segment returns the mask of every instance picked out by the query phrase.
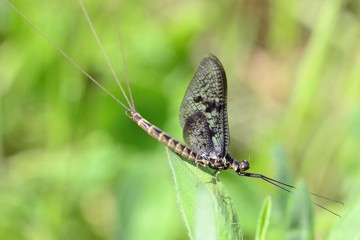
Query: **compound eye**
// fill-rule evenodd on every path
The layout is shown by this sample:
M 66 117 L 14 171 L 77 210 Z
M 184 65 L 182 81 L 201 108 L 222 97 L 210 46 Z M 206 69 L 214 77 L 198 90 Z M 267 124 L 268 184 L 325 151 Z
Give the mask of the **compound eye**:
M 249 169 L 250 167 L 250 165 L 248 161 L 246 160 L 244 160 L 240 162 L 240 167 L 241 171 L 245 171 Z

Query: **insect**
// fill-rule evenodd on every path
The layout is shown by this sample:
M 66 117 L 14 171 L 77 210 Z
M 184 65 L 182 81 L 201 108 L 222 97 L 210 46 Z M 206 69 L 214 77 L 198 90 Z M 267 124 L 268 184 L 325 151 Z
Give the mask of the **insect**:
M 109 60 L 81 0 L 80 4 L 84 12 L 85 16 L 102 51 L 105 59 L 117 82 L 126 102 L 121 101 L 112 94 L 101 84 L 89 74 L 60 48 L 53 42 L 40 30 L 10 2 L 8 2 L 19 15 L 24 19 L 61 54 L 101 89 L 123 107 L 128 113 L 129 117 L 151 136 L 166 146 L 174 152 L 183 158 L 193 162 L 200 167 L 209 167 L 215 170 L 215 177 L 218 178 L 221 171 L 229 169 L 233 170 L 237 175 L 247 177 L 261 179 L 290 193 L 295 187 L 268 177 L 261 174 L 248 172 L 250 165 L 247 160 L 238 161 L 232 157 L 227 151 L 229 144 L 229 132 L 227 112 L 227 83 L 225 71 L 221 63 L 217 57 L 213 55 L 206 56 L 201 62 L 186 92 L 181 105 L 180 116 L 180 124 L 183 129 L 183 135 L 186 144 L 183 144 L 145 119 L 136 110 L 129 87 L 129 95 L 126 94 L 124 89 L 117 78 L 112 65 Z M 317 206 L 338 216 L 339 215 L 324 207 L 318 204 L 314 203 Z M 315 196 L 328 199 L 313 193 L 309 193 Z

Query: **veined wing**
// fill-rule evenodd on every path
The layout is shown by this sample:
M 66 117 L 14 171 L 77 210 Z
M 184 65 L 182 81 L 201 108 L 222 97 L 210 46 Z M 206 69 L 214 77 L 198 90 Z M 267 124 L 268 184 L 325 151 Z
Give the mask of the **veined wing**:
M 186 92 L 181 105 L 180 114 L 180 123 L 183 129 L 183 134 L 186 144 L 194 151 L 200 154 L 213 158 L 218 157 L 222 158 L 226 155 L 228 144 L 229 146 L 229 136 L 227 114 L 227 85 L 225 72 L 221 63 L 214 55 L 209 55 L 202 60 Z

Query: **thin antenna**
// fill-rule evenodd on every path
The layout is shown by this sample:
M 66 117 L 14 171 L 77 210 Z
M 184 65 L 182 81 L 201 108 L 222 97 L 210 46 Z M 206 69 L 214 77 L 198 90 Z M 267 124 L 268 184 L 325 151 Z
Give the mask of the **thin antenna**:
M 101 84 L 87 72 L 72 58 L 67 54 L 54 42 L 42 31 L 28 18 L 18 9 L 14 6 L 14 5 L 10 0 L 6 0 L 10 7 L 14 9 L 14 11 L 22 17 L 35 31 L 53 47 L 63 56 L 70 62 L 79 70 L 89 79 L 94 83 L 103 91 L 111 97 L 124 108 L 130 112 L 134 110 L 130 108 L 111 93 Z
M 292 189 L 297 189 L 297 188 L 293 186 L 276 180 L 268 177 L 261 174 L 252 173 L 246 172 L 241 172 L 237 173 L 241 176 L 243 176 L 253 178 L 258 178 L 263 180 L 273 185 L 278 187 L 283 190 L 290 193 L 292 193 L 294 192 L 284 187 L 285 186 Z M 314 196 L 320 198 L 333 202 L 338 203 L 344 205 L 344 203 L 340 201 L 334 200 L 320 195 L 310 192 L 308 192 L 309 194 Z M 340 215 L 325 207 L 317 203 L 312 201 L 312 205 L 313 204 L 335 215 L 340 218 L 342 217 Z
M 102 44 L 98 35 L 90 18 L 84 4 L 82 0 L 79 0 L 79 3 L 86 19 L 99 47 L 100 47 L 101 51 L 102 52 L 106 62 L 114 78 L 128 105 L 132 110 L 136 110 L 135 109 L 129 100 L 119 80 L 112 64 L 104 48 L 103 44 Z

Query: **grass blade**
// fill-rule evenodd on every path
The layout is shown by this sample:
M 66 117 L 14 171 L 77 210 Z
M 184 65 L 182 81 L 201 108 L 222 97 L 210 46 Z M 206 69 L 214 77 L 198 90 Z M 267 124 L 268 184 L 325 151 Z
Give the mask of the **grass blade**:
M 288 218 L 287 235 L 286 239 L 296 239 L 298 240 L 303 239 L 305 240 L 314 239 L 314 237 L 312 203 L 305 183 L 301 182 L 297 189 L 294 193 L 294 197 L 290 199 L 290 202 L 288 210 Z
M 267 238 L 265 237 L 268 227 L 270 219 L 271 213 L 271 208 L 272 206 L 270 197 L 267 197 L 264 201 L 262 206 L 258 220 L 256 235 L 256 240 L 263 240 Z

